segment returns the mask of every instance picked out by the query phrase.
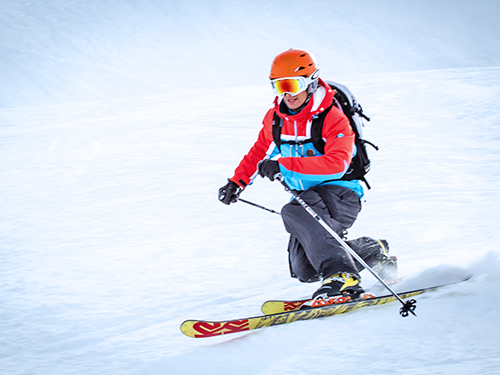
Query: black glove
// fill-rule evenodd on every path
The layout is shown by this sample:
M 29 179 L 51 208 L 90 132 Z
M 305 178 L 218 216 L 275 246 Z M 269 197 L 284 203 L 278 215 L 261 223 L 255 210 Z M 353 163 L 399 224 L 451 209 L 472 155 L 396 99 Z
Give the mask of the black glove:
M 219 191 L 218 199 L 223 203 L 227 205 L 236 202 L 242 190 L 242 188 L 232 181 L 229 181 L 226 185 L 220 188 Z
M 279 163 L 276 161 L 267 159 L 260 162 L 259 163 L 257 167 L 259 175 L 264 178 L 264 177 L 268 177 L 271 181 L 274 181 L 276 175 L 281 173 L 280 170 Z

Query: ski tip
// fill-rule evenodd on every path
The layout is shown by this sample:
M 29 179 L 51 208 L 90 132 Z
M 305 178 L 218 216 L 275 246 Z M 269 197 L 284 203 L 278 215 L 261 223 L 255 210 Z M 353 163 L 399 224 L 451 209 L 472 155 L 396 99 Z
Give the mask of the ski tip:
M 301 300 L 285 301 L 277 300 L 273 300 L 267 301 L 261 306 L 261 310 L 265 315 L 269 315 L 286 312 L 294 311 L 300 308 L 304 303 L 308 301 L 308 299 L 303 299 Z
M 183 334 L 189 337 L 195 338 L 195 332 L 193 328 L 194 321 L 186 320 L 181 324 L 180 329 Z
M 219 336 L 227 334 L 247 331 L 251 329 L 254 329 L 249 319 L 236 319 L 238 320 L 222 321 L 211 321 L 187 320 L 182 323 L 180 327 L 182 333 L 189 337 L 196 338 L 201 338 Z

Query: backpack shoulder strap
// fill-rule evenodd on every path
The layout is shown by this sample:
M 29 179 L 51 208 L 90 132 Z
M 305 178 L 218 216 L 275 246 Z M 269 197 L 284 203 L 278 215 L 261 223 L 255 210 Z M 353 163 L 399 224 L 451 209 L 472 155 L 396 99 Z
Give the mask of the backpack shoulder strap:
M 281 129 L 283 125 L 283 119 L 282 119 L 278 116 L 276 112 L 274 112 L 272 130 L 273 140 L 275 144 L 281 152 L 281 143 L 282 145 L 281 136 Z
M 322 112 L 313 118 L 311 128 L 311 136 L 312 142 L 317 151 L 324 155 L 325 152 L 325 143 L 323 139 L 322 134 L 323 124 L 326 116 L 329 112 L 333 106 L 330 106 Z

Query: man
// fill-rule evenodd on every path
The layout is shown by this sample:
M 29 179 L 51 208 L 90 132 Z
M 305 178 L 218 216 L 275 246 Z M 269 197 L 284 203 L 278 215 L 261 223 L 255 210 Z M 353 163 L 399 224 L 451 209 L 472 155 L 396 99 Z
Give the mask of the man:
M 228 205 L 237 201 L 239 195 L 258 174 L 273 181 L 280 174 L 288 187 L 298 192 L 301 198 L 340 235 L 354 223 L 361 208 L 360 198 L 364 195 L 360 181 L 343 179 L 355 151 L 355 136 L 348 119 L 333 103 L 335 91 L 319 77 L 319 70 L 312 54 L 303 50 L 291 49 L 278 55 L 272 63 L 270 78 L 276 97 L 273 107 L 265 115 L 262 128 L 255 143 L 236 169 L 234 175 L 219 191 L 219 200 Z M 322 286 L 313 294 L 313 298 L 325 298 L 340 295 L 348 295 L 355 300 L 365 290 L 361 287 L 359 272 L 363 269 L 328 232 L 294 200 L 283 207 L 281 214 L 286 229 L 290 236 L 288 248 L 291 275 L 303 282 L 312 282 L 322 280 Z M 346 242 L 370 265 L 385 270 L 386 276 L 396 268 L 395 260 L 388 256 L 387 242 L 364 237 Z M 313 118 L 326 111 L 321 136 L 325 142 L 324 153 L 318 151 L 311 139 L 311 123 Z M 279 119 L 281 128 L 278 145 L 273 137 L 273 122 L 276 113 Z

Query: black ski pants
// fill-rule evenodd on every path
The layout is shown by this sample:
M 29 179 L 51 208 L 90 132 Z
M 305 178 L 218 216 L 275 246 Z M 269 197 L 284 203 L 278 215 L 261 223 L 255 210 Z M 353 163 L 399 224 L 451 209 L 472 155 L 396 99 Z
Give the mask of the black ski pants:
M 303 282 L 313 282 L 338 273 L 350 273 L 359 276 L 358 267 L 350 254 L 296 201 L 293 200 L 282 208 L 281 213 L 285 228 L 290 235 L 288 250 L 291 276 L 297 278 Z M 345 187 L 333 185 L 325 185 L 311 188 L 301 193 L 300 196 L 335 232 L 340 233 L 353 225 L 361 208 L 361 203 L 357 193 Z

